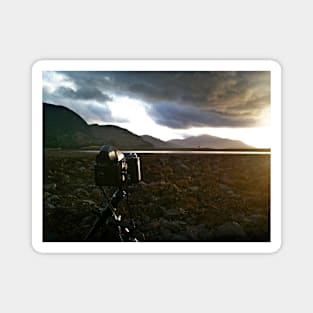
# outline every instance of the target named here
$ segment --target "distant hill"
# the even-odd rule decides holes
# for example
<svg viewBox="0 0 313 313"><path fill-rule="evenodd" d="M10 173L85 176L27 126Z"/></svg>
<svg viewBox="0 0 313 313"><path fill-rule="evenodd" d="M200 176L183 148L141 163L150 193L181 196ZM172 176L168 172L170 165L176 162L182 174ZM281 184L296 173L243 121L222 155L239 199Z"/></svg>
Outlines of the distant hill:
<svg viewBox="0 0 313 313"><path fill-rule="evenodd" d="M101 146L105 144L109 144L115 146L120 149L150 149L154 146L151 143L144 141L141 137L134 134L125 129L111 125L105 125L101 126L97 125L89 125L77 114L71 110L65 107L51 104L43 103L44 121L44 148L80 148L90 146Z"/></svg>
<svg viewBox="0 0 313 313"><path fill-rule="evenodd" d="M197 149L199 148L222 149L247 149L254 148L238 140L232 140L218 137L209 135L199 135L201 136L196 136L190 137L183 139L174 139L167 142L183 148L193 148Z"/></svg>
<svg viewBox="0 0 313 313"><path fill-rule="evenodd" d="M151 144L156 148L177 148L177 145L176 145L172 143L167 141L163 141L159 139L149 135L144 135L140 137L146 142Z"/></svg>
<svg viewBox="0 0 313 313"><path fill-rule="evenodd" d="M134 134L127 130L113 125L101 125L103 126L95 125L90 125L89 127L90 133L95 144L103 145L105 143L110 144L118 148L129 149L148 149L153 147L152 143L148 143L139 136Z"/></svg>

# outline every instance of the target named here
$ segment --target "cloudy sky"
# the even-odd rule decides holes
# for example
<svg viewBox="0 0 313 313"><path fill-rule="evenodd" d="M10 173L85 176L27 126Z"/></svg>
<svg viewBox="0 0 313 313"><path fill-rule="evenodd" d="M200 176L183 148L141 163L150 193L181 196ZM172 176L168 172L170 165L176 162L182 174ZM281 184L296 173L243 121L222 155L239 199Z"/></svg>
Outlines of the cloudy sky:
<svg viewBox="0 0 313 313"><path fill-rule="evenodd" d="M165 140L203 134L208 134L225 138L236 139L256 147L270 147L270 72L222 72L218 71L212 72L90 72L83 71L58 72L44 71L43 76L43 102L66 106L80 115L90 124L113 124L127 129L139 135L147 134Z"/></svg>

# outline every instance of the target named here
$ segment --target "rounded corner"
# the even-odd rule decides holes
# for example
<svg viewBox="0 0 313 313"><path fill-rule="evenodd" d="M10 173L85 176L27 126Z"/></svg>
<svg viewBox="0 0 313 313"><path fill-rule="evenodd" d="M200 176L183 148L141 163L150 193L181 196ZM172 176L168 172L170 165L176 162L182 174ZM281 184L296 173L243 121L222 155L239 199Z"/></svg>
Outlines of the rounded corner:
<svg viewBox="0 0 313 313"><path fill-rule="evenodd" d="M33 73L38 70L41 70L43 67L43 65L46 61L42 59L38 59L40 60L36 60L32 63L31 68Z"/></svg>
<svg viewBox="0 0 313 313"><path fill-rule="evenodd" d="M271 254L275 254L279 253L282 249L283 246L282 241L278 241L280 242L274 243L273 242L272 247L270 251L268 252Z"/></svg>
<svg viewBox="0 0 313 313"><path fill-rule="evenodd" d="M282 71L282 65L280 61L276 59L270 59L269 61L271 69L276 70L281 73Z"/></svg>
<svg viewBox="0 0 313 313"><path fill-rule="evenodd" d="M39 244L32 242L31 245L33 251L38 254L44 254L44 253L40 248L40 244Z"/></svg>

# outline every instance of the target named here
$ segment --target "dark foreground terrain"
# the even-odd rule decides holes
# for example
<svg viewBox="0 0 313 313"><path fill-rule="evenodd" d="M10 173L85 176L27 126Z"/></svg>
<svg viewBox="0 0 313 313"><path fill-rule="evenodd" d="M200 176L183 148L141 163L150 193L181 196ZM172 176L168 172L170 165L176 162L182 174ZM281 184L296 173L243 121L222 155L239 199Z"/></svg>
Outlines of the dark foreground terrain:
<svg viewBox="0 0 313 313"><path fill-rule="evenodd" d="M149 155L140 155L144 179L141 183L131 186L129 199L131 208L134 208L138 228L144 235L145 241L270 241L269 227L270 205L270 155L187 155L151 154ZM44 241L82 241L92 224L94 217L92 210L100 205L102 200L102 194L94 182L94 167L96 154L79 152L45 151L44 189Z"/></svg>

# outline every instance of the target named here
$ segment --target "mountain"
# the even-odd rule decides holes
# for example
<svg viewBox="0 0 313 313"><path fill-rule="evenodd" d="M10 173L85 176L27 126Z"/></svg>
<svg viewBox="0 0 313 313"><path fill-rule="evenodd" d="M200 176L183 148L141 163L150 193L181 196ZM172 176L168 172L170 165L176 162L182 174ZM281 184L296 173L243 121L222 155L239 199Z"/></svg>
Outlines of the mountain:
<svg viewBox="0 0 313 313"><path fill-rule="evenodd" d="M146 142L151 144L156 148L177 148L177 145L176 145L172 143L167 141L163 141L157 138L153 137L149 135L144 135L140 137Z"/></svg>
<svg viewBox="0 0 313 313"><path fill-rule="evenodd" d="M183 139L174 139L167 142L183 148L199 148L222 149L249 149L254 148L238 140L232 140L218 137L209 135L199 135L201 136L196 136L190 137Z"/></svg>
<svg viewBox="0 0 313 313"><path fill-rule="evenodd" d="M105 138L105 143L115 146L119 148L128 149L146 149L154 147L152 144L145 141L139 136L134 134L127 130L113 125L101 125L103 126L95 125L90 125L89 127L90 133L93 139L94 144L103 145Z"/></svg>
<svg viewBox="0 0 313 313"><path fill-rule="evenodd" d="M69 109L62 106L58 106L50 104L44 103L43 113L44 117L44 147L70 147L68 148L76 147L82 145L88 145L91 143L90 138L88 124L77 114Z"/></svg>
<svg viewBox="0 0 313 313"><path fill-rule="evenodd" d="M141 137L134 134L125 129L111 125L105 125L101 126L97 125L89 125L77 114L71 110L65 107L46 103L43 103L44 125L44 148L78 148L90 146L101 146L105 144L109 144L115 146L120 149L151 149L153 145L143 140Z"/></svg>

